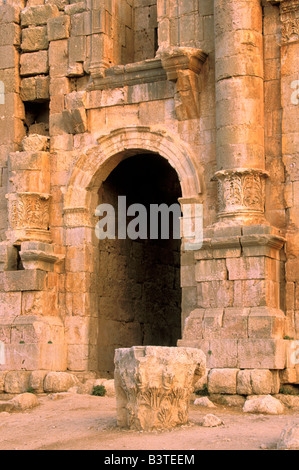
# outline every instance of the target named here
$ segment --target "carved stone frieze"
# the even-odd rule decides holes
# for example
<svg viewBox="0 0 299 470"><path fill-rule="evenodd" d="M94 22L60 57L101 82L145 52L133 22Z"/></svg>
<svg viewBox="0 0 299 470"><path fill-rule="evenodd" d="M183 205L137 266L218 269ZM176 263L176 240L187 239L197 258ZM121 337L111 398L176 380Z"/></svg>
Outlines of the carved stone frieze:
<svg viewBox="0 0 299 470"><path fill-rule="evenodd" d="M182 425L188 423L188 413L190 397L193 392L195 383L205 374L206 362L203 352L197 349L183 348L170 348L147 346L116 350L115 361L115 380L117 399L118 425L132 429L150 431L156 429L168 429L178 425Z"/></svg>
<svg viewBox="0 0 299 470"><path fill-rule="evenodd" d="M214 179L218 181L219 216L220 217L226 217L250 213L263 214L264 212L265 200L265 180L267 176L266 172L260 170L246 169L238 169L236 170L227 170L217 172Z"/></svg>

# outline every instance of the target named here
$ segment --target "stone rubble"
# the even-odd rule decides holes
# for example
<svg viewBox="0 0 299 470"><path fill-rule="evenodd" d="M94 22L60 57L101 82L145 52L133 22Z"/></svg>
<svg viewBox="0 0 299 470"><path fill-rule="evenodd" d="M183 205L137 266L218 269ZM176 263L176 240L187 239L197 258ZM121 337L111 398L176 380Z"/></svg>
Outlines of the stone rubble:
<svg viewBox="0 0 299 470"><path fill-rule="evenodd" d="M218 427L224 425L224 422L218 417L214 415L210 414L209 414L207 415L206 415L200 420L199 425L203 427L207 427L211 428Z"/></svg>
<svg viewBox="0 0 299 470"><path fill-rule="evenodd" d="M196 406L203 407L212 408L216 408L216 404L215 406L207 397L201 397L203 398L198 398L194 401L194 405Z"/></svg>

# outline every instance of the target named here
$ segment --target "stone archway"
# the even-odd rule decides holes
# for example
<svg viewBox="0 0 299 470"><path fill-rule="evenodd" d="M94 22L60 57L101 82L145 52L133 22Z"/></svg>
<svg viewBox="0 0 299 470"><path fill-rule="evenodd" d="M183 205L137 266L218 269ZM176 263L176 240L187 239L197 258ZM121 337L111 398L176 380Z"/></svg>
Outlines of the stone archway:
<svg viewBox="0 0 299 470"><path fill-rule="evenodd" d="M98 241L95 236L95 227L98 219L95 218L95 211L99 201L99 189L107 178L120 163L135 155L158 155L167 161L170 167L175 170L181 189L181 199L182 205L186 202L199 202L201 193L200 172L199 166L189 150L182 142L164 132L142 127L119 129L106 136L99 138L97 146L86 149L75 166L65 197L64 211L66 231L67 249L66 259L70 255L79 259L82 272L79 281L85 290L80 293L80 287L72 286L74 293L74 299L79 299L81 310L74 311L75 300L69 302L73 307L72 315L68 317L68 331L81 331L75 338L73 334L67 341L69 345L69 358L68 369L73 370L98 370L98 324L97 317L99 309L99 301L97 293L97 287L99 271ZM187 267L184 262L184 271ZM68 279L69 273L65 273Z"/></svg>

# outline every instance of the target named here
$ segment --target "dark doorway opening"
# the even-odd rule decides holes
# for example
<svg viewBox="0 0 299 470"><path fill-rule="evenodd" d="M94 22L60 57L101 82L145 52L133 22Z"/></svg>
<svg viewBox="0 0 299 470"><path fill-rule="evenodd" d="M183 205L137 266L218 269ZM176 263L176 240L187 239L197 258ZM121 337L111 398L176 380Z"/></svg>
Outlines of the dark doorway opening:
<svg viewBox="0 0 299 470"><path fill-rule="evenodd" d="M111 377L114 371L114 352L116 348L123 348L141 345L176 346L177 340L181 338L181 298L180 275L180 257L181 241L173 237L171 229L169 239L143 239L108 239L99 241L99 310L98 369L102 376ZM120 163L101 186L99 193L99 203L111 204L116 210L116 219L118 215L118 196L126 196L127 207L137 203L146 207L149 215L151 204L178 204L178 200L181 196L181 187L176 171L171 167L167 160L155 154L143 154L128 157ZM174 225L171 217L169 227ZM133 218L127 218L128 223Z"/></svg>

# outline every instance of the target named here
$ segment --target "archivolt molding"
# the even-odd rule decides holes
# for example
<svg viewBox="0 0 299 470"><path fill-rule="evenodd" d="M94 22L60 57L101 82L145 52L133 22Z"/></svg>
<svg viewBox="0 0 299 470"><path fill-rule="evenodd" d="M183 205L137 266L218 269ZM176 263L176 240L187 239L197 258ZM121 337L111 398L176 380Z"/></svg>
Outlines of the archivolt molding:
<svg viewBox="0 0 299 470"><path fill-rule="evenodd" d="M91 209L94 204L95 193L111 172L123 160L139 152L145 152L158 154L166 159L177 172L181 184L183 199L198 199L202 191L199 165L189 148L180 140L163 131L144 127L126 127L128 128L117 129L98 139L98 145L91 148L86 149L77 163L73 172L65 198L64 210L67 226L87 225Z"/></svg>

